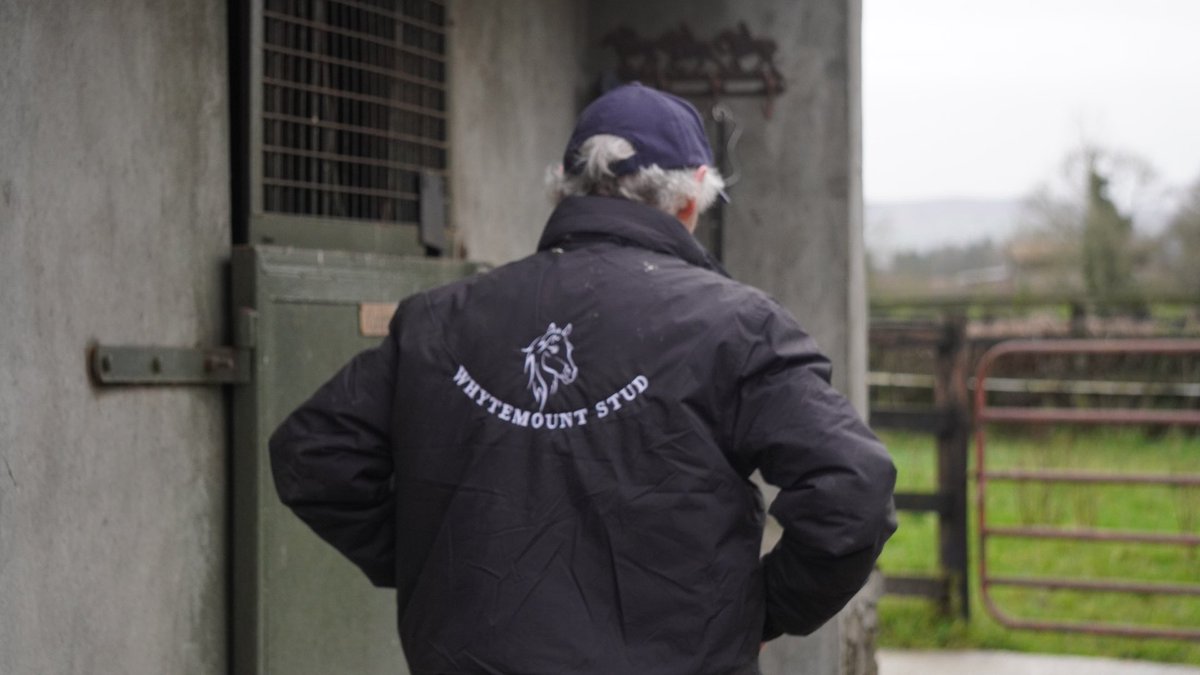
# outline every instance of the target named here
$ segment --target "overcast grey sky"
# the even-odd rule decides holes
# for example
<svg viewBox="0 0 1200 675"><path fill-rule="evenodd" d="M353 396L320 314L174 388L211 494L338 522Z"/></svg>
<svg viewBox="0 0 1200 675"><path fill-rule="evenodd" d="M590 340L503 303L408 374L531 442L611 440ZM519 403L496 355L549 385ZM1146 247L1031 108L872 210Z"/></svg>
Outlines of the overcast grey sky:
<svg viewBox="0 0 1200 675"><path fill-rule="evenodd" d="M867 202L953 197L1005 198L1025 196L1040 182L1055 177L1065 155L1087 139L1110 148L1139 154L1156 166L1165 185L1182 186L1200 178L1200 0L864 0L864 185Z"/></svg>

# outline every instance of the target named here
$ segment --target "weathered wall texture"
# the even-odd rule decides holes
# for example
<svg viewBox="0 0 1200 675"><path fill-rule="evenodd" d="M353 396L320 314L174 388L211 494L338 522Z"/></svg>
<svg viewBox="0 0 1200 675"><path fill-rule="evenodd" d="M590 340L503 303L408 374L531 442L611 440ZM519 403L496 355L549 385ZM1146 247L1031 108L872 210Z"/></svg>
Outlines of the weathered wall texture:
<svg viewBox="0 0 1200 675"><path fill-rule="evenodd" d="M225 2L0 1L0 334L0 674L225 673L226 464L225 417L220 389L158 387L102 391L89 384L84 362L88 341L173 345L213 344L222 338L223 294L220 261L228 257L229 197Z"/></svg>
<svg viewBox="0 0 1200 675"><path fill-rule="evenodd" d="M860 0L704 0L645 2L641 0L592 0L588 35L591 73L614 67L612 52L598 47L603 37L621 24L631 26L643 37L655 37L686 22L696 37L707 40L743 21L754 36L771 38L779 45L774 59L786 82L786 91L775 99L770 119L763 115L763 98L723 98L744 130L736 155L742 174L725 213L724 260L733 277L768 291L797 316L834 363L834 384L862 410L866 410L866 305L861 234ZM800 673L807 675L859 675L846 665L870 660L851 656L864 632L855 625L872 612L854 606L810 637L776 640L765 650L762 665L765 674ZM709 114L713 100L693 99L703 114ZM770 547L780 531L769 527L766 545Z"/></svg>
<svg viewBox="0 0 1200 675"><path fill-rule="evenodd" d="M458 0L451 4L452 40L450 49L451 206L451 219L469 258L494 263L508 262L533 252L551 207L543 187L546 167L559 162L588 83L582 69L585 3L556 0Z"/></svg>

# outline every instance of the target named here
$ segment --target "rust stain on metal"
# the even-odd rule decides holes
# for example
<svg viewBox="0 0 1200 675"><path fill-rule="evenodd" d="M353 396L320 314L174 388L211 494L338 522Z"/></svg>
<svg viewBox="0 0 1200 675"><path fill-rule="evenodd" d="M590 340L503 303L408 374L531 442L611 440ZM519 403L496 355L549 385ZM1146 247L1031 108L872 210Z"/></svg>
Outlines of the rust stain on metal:
<svg viewBox="0 0 1200 675"><path fill-rule="evenodd" d="M1103 582L1091 580L1082 580L1046 578L994 577L988 580L990 585L1029 588L1040 588L1056 590L1087 590L1109 592L1185 595L1200 596L1200 585L1153 582Z"/></svg>
<svg viewBox="0 0 1200 675"><path fill-rule="evenodd" d="M1079 528L1067 529L1040 527L987 527L980 530L981 536L996 537L1068 540L1073 541L1106 542L1194 546L1200 546L1200 535L1102 530L1089 528Z"/></svg>
<svg viewBox="0 0 1200 675"><path fill-rule="evenodd" d="M1093 484L1133 484L1187 486L1200 487L1200 475L1160 474L1117 474L1078 470L995 470L984 472L987 479L995 481L1034 482L1051 482Z"/></svg>
<svg viewBox="0 0 1200 675"><path fill-rule="evenodd" d="M1045 408L1013 408L992 408L981 411L976 419L982 422L1011 422L1035 424L1138 425L1156 424L1161 425L1200 425L1200 410L1128 409L1099 408L1091 409Z"/></svg>

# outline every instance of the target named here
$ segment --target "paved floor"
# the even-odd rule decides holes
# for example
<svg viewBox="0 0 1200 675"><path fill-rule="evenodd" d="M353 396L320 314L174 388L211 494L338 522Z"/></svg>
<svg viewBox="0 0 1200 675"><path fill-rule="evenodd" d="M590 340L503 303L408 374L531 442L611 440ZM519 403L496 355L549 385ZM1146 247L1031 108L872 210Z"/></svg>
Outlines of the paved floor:
<svg viewBox="0 0 1200 675"><path fill-rule="evenodd" d="M881 675L1200 675L1200 667L1134 661L1083 657L1038 655L999 651L921 651L879 650L877 657Z"/></svg>

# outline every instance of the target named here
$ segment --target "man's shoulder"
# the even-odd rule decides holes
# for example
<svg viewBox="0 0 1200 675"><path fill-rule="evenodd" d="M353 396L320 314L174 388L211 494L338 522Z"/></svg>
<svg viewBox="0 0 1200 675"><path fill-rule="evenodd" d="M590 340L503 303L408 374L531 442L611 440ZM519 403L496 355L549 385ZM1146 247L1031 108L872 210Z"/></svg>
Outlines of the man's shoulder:
<svg viewBox="0 0 1200 675"><path fill-rule="evenodd" d="M646 294L622 294L623 301L650 300L652 296L667 295L704 308L705 313L717 319L761 322L773 314L791 315L775 299L761 289L731 278L715 270L695 265L670 255L634 247L615 246L613 250L617 255L608 259L621 261L617 269L610 269L606 276L623 281L617 287L628 284L654 291ZM499 266L482 270L470 276L430 289L406 299L405 303L412 304L419 300L420 305L430 310L449 309L464 302L468 297L506 295L516 286L540 280L545 267L552 264L553 252L541 251ZM659 277L649 285L641 286L643 276Z"/></svg>
<svg viewBox="0 0 1200 675"><path fill-rule="evenodd" d="M768 314L778 311L785 311L773 297L761 289L712 270L692 266L688 269L683 271L684 281L681 285L685 291L696 296L714 309L742 316L765 318Z"/></svg>
<svg viewBox="0 0 1200 675"><path fill-rule="evenodd" d="M498 266L480 265L477 271L465 277L431 288L420 291L403 299L399 304L402 313L423 315L427 313L439 314L455 307L461 307L467 298L480 294L495 294L497 288L511 287L521 279L527 280L537 274L530 269L536 262L537 254L533 254Z"/></svg>

